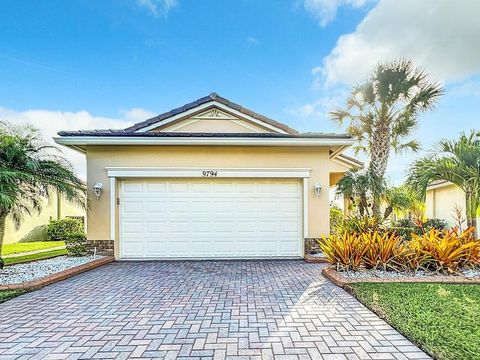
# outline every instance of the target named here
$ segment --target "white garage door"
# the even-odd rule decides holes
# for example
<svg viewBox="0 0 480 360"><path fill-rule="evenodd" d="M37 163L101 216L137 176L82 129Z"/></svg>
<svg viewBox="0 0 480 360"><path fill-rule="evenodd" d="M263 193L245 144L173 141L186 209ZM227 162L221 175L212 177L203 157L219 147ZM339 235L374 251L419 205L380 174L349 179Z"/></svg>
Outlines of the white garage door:
<svg viewBox="0 0 480 360"><path fill-rule="evenodd" d="M125 259L156 258L232 258L301 256L302 246L302 188L299 180L204 179L163 180L126 180L121 182L120 225L120 245L121 257Z"/></svg>

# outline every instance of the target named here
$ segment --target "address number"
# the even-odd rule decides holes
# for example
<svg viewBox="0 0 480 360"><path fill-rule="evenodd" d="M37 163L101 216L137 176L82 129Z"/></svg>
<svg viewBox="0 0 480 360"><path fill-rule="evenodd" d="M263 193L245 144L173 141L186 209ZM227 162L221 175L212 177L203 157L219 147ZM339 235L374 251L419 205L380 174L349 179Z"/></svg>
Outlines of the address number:
<svg viewBox="0 0 480 360"><path fill-rule="evenodd" d="M217 171L207 170L203 171L202 172L203 177L217 177L218 173Z"/></svg>

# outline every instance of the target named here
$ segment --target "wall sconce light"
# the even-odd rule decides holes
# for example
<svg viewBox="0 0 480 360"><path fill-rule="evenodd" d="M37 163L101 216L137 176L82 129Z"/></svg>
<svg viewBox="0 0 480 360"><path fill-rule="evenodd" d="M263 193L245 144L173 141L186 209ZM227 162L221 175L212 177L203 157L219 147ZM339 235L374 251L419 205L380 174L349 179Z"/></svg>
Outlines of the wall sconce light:
<svg viewBox="0 0 480 360"><path fill-rule="evenodd" d="M322 188L322 185L318 183L317 182L314 186L315 195L318 197L320 196Z"/></svg>
<svg viewBox="0 0 480 360"><path fill-rule="evenodd" d="M101 197L103 190L103 184L101 182L97 182L93 187L93 190L97 199L99 199Z"/></svg>

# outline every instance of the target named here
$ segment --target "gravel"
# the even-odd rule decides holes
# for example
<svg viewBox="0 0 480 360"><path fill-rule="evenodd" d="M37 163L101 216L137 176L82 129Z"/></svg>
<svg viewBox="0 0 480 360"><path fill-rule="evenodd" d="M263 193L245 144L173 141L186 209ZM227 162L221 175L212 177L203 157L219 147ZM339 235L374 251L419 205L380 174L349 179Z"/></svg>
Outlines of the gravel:
<svg viewBox="0 0 480 360"><path fill-rule="evenodd" d="M467 270L463 271L463 275L468 278L479 277L480 277L480 269L477 269L473 270Z"/></svg>
<svg viewBox="0 0 480 360"><path fill-rule="evenodd" d="M364 270L356 271L340 271L343 277L348 278L354 279L375 278L398 278L421 277L425 277L438 276L439 274L432 272L423 271L421 270L415 273L403 272L390 271L376 270L368 270ZM480 277L480 270L465 270L458 274L452 276L464 276L470 278L476 277Z"/></svg>
<svg viewBox="0 0 480 360"><path fill-rule="evenodd" d="M102 257L103 256L96 256L95 259L91 256L73 257L62 256L49 259L36 261L28 263L7 266L2 270L0 270L0 284L15 284L35 280L84 264Z"/></svg>

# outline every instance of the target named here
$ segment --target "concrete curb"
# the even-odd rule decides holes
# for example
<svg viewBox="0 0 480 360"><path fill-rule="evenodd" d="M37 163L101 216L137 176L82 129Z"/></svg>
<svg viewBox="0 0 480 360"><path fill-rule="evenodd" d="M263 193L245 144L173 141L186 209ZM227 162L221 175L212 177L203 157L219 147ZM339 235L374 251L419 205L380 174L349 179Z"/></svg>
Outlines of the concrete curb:
<svg viewBox="0 0 480 360"><path fill-rule="evenodd" d="M8 284L0 285L0 290L34 290L39 289L50 284L58 282L64 280L73 276L93 269L102 266L115 260L113 257L105 257L103 258L86 263L73 268L68 269L39 279L17 284Z"/></svg>
<svg viewBox="0 0 480 360"><path fill-rule="evenodd" d="M480 284L480 278L468 278L461 276L446 276L438 275L440 276L419 277L397 278L385 278L387 279L375 278L347 279L334 269L332 268L322 268L322 274L336 285L345 289L349 290L351 284L358 283L432 283L455 284Z"/></svg>

